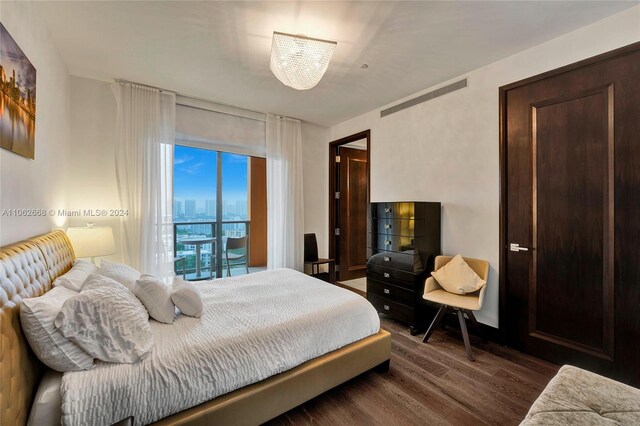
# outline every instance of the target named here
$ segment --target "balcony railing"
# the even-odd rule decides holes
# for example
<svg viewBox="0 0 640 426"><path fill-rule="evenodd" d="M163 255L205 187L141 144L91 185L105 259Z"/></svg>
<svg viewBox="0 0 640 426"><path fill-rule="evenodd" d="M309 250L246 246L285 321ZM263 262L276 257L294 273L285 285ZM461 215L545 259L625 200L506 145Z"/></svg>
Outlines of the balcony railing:
<svg viewBox="0 0 640 426"><path fill-rule="evenodd" d="M228 237L239 237L248 236L246 249L247 263L249 259L250 229L250 221L199 221L197 222L174 222L174 253L177 258L185 258L175 264L176 274L181 277L184 272L187 279L192 280L206 279L226 276L227 267L226 262L226 241ZM235 269L245 272L244 266ZM218 246L222 250L217 250Z"/></svg>

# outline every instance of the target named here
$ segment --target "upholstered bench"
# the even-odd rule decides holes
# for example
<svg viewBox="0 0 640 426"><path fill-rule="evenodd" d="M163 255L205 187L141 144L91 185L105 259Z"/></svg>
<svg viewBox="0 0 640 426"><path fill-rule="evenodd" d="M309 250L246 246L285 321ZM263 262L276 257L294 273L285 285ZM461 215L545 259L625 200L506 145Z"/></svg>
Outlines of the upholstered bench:
<svg viewBox="0 0 640 426"><path fill-rule="evenodd" d="M640 390L621 383L572 366L564 365L549 383L530 409L521 426L540 425L550 426L559 425L640 425Z"/></svg>

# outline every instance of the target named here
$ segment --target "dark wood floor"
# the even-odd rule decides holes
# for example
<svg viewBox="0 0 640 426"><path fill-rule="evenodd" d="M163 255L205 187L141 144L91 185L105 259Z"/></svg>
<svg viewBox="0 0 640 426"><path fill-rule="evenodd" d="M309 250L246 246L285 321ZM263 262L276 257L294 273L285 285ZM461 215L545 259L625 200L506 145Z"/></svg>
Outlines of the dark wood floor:
<svg viewBox="0 0 640 426"><path fill-rule="evenodd" d="M494 343L483 343L477 338L471 338L476 356L475 363L467 360L459 331L447 329L436 330L428 344L421 343L421 336L411 336L403 325L388 319L382 319L382 327L392 333L392 349L391 366L388 373L368 372L272 420L269 425L420 425L474 425L478 424L517 425L525 416L530 406L560 367Z"/></svg>

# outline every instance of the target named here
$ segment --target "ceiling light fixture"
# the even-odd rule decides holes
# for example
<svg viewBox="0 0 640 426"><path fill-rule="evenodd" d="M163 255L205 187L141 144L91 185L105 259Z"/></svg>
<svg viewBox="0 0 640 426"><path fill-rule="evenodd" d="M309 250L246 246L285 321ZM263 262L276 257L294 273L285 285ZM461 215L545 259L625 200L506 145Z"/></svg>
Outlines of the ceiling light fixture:
<svg viewBox="0 0 640 426"><path fill-rule="evenodd" d="M271 72L284 84L298 90L305 90L310 89L317 85L326 71L331 58L336 48L337 42L311 38L303 36L274 32L273 36L270 65Z"/></svg>

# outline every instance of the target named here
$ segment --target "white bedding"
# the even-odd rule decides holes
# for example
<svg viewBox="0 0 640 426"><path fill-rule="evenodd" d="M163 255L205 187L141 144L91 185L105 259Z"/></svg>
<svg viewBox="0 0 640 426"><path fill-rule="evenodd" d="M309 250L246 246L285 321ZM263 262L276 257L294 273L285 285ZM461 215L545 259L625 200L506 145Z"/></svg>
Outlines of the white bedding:
<svg viewBox="0 0 640 426"><path fill-rule="evenodd" d="M94 370L65 373L62 380L62 401L63 425L109 425L133 415L136 425L147 424L295 367L307 361L378 332L380 324L376 310L361 296L292 270L280 269L225 279L196 283L203 295L204 311L200 319L180 315L173 324L150 323L156 344L150 356L137 364L116 364L100 363Z"/></svg>

